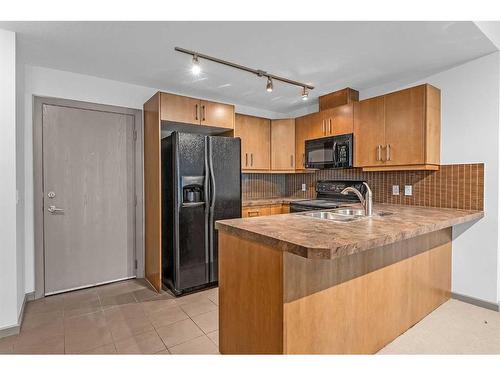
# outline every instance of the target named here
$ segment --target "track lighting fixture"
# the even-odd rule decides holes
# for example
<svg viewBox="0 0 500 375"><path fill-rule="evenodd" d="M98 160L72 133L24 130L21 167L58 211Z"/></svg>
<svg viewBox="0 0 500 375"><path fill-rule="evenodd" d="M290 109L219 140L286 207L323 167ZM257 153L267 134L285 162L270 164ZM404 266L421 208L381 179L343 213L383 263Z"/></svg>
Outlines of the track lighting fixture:
<svg viewBox="0 0 500 375"><path fill-rule="evenodd" d="M306 86L303 87L303 88L301 97L303 101L307 101L308 99L308 91Z"/></svg>
<svg viewBox="0 0 500 375"><path fill-rule="evenodd" d="M199 75L201 71L201 68L199 62L198 57L195 53L193 56L192 62L192 66L191 70L194 75Z"/></svg>
<svg viewBox="0 0 500 375"><path fill-rule="evenodd" d="M266 91L268 92L272 92L273 90L273 83L271 78L269 76L268 78L266 87Z"/></svg>
<svg viewBox="0 0 500 375"><path fill-rule="evenodd" d="M314 89L314 87L310 85L278 76L271 74L259 69L255 69L221 59L179 47L174 47L175 51L187 54L193 56L192 63L192 73L195 75L200 75L201 69L198 58L201 58L224 65L251 73L261 77L267 77L266 92L273 92L273 80L274 80L293 85L302 87L302 100L308 100L308 91Z"/></svg>

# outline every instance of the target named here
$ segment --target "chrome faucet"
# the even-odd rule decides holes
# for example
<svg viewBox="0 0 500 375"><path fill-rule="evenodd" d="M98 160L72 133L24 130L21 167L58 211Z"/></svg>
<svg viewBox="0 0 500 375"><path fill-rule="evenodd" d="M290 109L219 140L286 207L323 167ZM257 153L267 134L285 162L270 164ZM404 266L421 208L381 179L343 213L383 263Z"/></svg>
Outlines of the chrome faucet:
<svg viewBox="0 0 500 375"><path fill-rule="evenodd" d="M359 190L353 187L347 187L343 190L342 190L341 194L347 195L350 192L355 193L359 199L365 211L365 216L372 216L373 211L372 192L369 186L366 182L362 182L366 187L367 191L364 198L363 196Z"/></svg>

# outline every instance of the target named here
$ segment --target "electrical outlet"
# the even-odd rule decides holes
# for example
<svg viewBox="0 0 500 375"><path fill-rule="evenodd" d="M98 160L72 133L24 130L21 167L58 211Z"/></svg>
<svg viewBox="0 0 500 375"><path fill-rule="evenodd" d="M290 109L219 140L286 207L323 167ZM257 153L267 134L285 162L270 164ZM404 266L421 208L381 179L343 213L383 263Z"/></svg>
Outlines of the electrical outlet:
<svg viewBox="0 0 500 375"><path fill-rule="evenodd" d="M306 184L302 184L301 188L303 192L307 191L307 189Z"/></svg>
<svg viewBox="0 0 500 375"><path fill-rule="evenodd" d="M405 193L404 191L405 196L412 196L412 185L405 185Z"/></svg>
<svg viewBox="0 0 500 375"><path fill-rule="evenodd" d="M396 196L400 194L400 192L399 185L392 185L392 195L396 195Z"/></svg>

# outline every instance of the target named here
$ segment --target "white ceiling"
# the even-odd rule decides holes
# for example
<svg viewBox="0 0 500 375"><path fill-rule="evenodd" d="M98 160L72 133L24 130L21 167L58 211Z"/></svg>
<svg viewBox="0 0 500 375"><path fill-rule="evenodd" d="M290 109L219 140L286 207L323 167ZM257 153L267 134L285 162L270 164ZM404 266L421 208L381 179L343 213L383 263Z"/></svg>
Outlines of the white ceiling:
<svg viewBox="0 0 500 375"><path fill-rule="evenodd" d="M348 86L360 90L398 80L417 80L436 72L498 50L473 22L0 22L0 28L16 31L19 57L24 63L96 76L165 90L182 94L223 101L283 113L299 110L307 104L300 99L300 88L275 82L273 93L265 92L266 81L248 73L202 60L203 73L196 79L190 73L190 56L173 51L175 45L314 85L311 98Z"/></svg>

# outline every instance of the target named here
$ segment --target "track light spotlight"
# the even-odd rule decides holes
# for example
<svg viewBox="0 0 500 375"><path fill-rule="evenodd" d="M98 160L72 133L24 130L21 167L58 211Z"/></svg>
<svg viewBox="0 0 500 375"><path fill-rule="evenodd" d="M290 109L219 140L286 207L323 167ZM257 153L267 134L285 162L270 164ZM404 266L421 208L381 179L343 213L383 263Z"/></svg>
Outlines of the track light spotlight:
<svg viewBox="0 0 500 375"><path fill-rule="evenodd" d="M266 91L268 92L272 92L273 90L273 83L271 78L269 76L268 78L266 87Z"/></svg>
<svg viewBox="0 0 500 375"><path fill-rule="evenodd" d="M301 97L303 101L307 101L308 99L308 91L306 87L304 86L303 88Z"/></svg>
<svg viewBox="0 0 500 375"><path fill-rule="evenodd" d="M191 70L194 76L195 75L199 75L201 71L201 68L198 60L198 56L194 54L192 62L192 66Z"/></svg>

